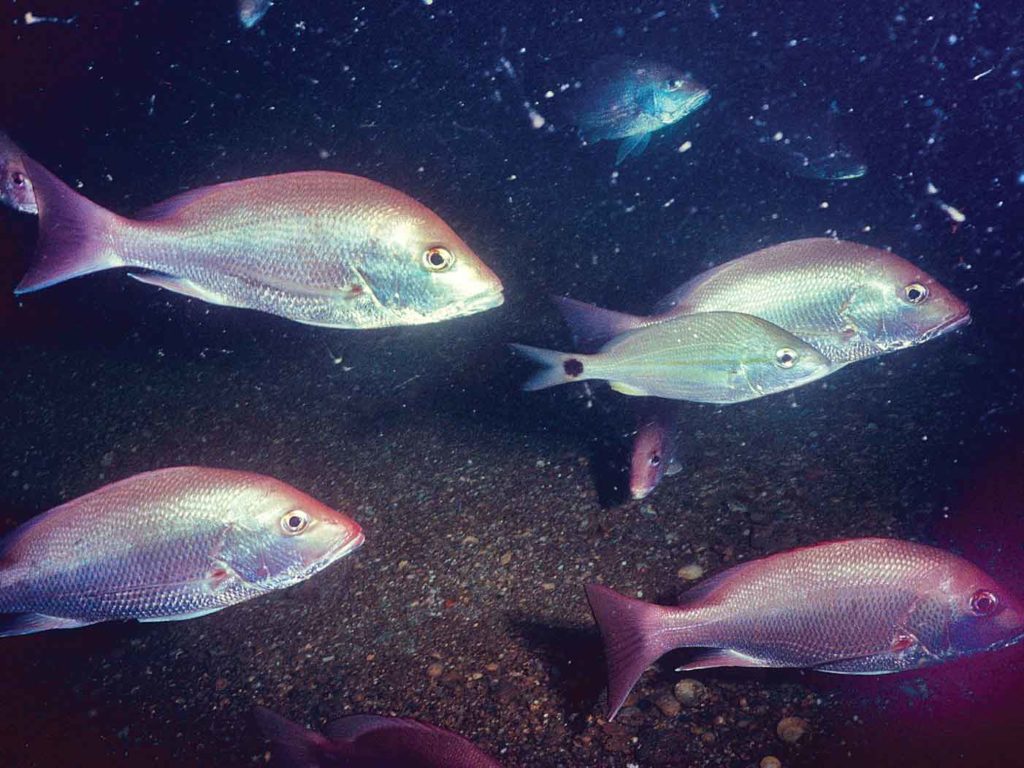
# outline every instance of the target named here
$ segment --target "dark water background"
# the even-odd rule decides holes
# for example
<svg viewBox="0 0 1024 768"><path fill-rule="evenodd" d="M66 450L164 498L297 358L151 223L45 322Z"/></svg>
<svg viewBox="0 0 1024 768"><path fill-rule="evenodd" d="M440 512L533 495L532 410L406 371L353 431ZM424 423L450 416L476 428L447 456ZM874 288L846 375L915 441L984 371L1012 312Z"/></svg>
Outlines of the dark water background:
<svg viewBox="0 0 1024 768"><path fill-rule="evenodd" d="M305 327L269 316L207 306L106 273L19 299L0 289L0 513L9 526L108 481L160 466L193 462L269 473L353 512L368 532L360 555L295 591L181 624L100 627L3 641L0 659L0 757L3 765L260 764L265 748L247 713L258 702L311 725L355 710L413 715L461 731L510 765L751 765L773 753L785 764L1020 765L1022 655L1014 651L915 676L863 681L790 673L706 672L710 703L672 720L650 704L676 680L669 664L640 684L635 715L614 728L598 719L604 672L581 590L592 577L667 600L681 586L675 569L693 561L710 570L789 546L850 535L898 535L952 546L1022 588L1020 505L1024 277L1024 23L1015 3L835 2L374 2L279 0L256 30L240 29L230 0L7 2L0 9L0 123L27 152L92 199L123 214L187 188L258 174L315 168L359 173L403 189L441 214L504 280L508 302L501 309L439 326L359 333ZM679 438L684 468L644 504L624 501L621 488L631 417L621 398L602 391L592 405L578 389L519 394L524 366L509 360L507 340L566 345L567 335L545 297L554 292L637 312L704 267L774 242L828 234L888 248L913 259L970 303L975 322L953 337L847 368L818 385L732 408L689 407ZM613 171L614 145L581 146L546 95L610 52L673 62L711 86L715 97L695 118L656 134L646 153ZM729 104L792 96L820 105L835 99L871 170L862 181L835 184L792 178L739 149L729 137ZM0 287L13 288L32 249L34 220L0 213ZM773 725L788 713L808 718L813 734L793 748L777 741ZM78 19L71 25L21 23L27 13ZM963 210L968 220L955 227L936 199ZM534 129L524 101L547 119Z"/></svg>

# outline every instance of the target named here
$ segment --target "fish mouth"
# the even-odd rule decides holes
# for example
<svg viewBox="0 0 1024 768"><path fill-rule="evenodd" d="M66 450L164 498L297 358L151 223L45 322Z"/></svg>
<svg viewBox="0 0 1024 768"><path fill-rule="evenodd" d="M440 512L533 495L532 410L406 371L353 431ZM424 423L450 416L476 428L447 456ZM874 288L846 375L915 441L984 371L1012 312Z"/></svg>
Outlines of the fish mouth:
<svg viewBox="0 0 1024 768"><path fill-rule="evenodd" d="M934 328L922 335L920 341L924 342L953 331L970 324L972 320L969 311L962 314L954 315L949 317Z"/></svg>
<svg viewBox="0 0 1024 768"><path fill-rule="evenodd" d="M331 550L329 551L328 556L331 561L337 560L350 554L361 547L365 541L365 534L360 530L353 537L342 541Z"/></svg>
<svg viewBox="0 0 1024 768"><path fill-rule="evenodd" d="M504 302L503 288L486 290L458 303L455 308L455 313L461 316L474 314L501 306Z"/></svg>

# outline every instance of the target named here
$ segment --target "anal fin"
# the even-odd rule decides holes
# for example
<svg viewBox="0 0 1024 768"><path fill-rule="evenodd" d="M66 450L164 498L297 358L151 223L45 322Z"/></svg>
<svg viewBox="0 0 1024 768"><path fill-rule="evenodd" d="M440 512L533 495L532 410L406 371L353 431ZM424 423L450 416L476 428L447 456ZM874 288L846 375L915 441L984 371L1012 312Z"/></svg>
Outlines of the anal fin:
<svg viewBox="0 0 1024 768"><path fill-rule="evenodd" d="M69 629L85 626L97 622L64 618L35 613L14 613L12 614L0 614L0 637L16 636L36 633L56 629Z"/></svg>
<svg viewBox="0 0 1024 768"><path fill-rule="evenodd" d="M158 287L212 304L223 306L237 306L234 302L221 295L197 285L190 280L160 273L130 273L129 276L141 282Z"/></svg>
<svg viewBox="0 0 1024 768"><path fill-rule="evenodd" d="M692 661L677 668L676 671L691 671L719 667L766 667L771 665L759 659L728 649L713 648L699 653Z"/></svg>
<svg viewBox="0 0 1024 768"><path fill-rule="evenodd" d="M650 395L649 393L635 386L620 382L610 382L609 386L612 390L628 396L638 396L642 397Z"/></svg>

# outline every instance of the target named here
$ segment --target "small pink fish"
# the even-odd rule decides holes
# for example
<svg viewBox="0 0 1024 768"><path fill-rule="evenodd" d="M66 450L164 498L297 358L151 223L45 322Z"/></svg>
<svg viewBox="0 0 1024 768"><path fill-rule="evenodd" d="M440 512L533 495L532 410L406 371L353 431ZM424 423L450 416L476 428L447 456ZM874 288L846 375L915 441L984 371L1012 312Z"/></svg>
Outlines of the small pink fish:
<svg viewBox="0 0 1024 768"><path fill-rule="evenodd" d="M652 398L653 404L640 410L637 430L633 442L629 482L632 499L638 500L646 498L659 484L664 476L670 476L682 471L677 459L674 435L677 428L677 405Z"/></svg>
<svg viewBox="0 0 1024 768"><path fill-rule="evenodd" d="M272 743L272 765L276 768L500 768L499 764L461 736L434 726L410 719L365 715L347 716L328 724L323 734L305 728L267 709L259 707L254 712L257 722L264 734Z"/></svg>
<svg viewBox="0 0 1024 768"><path fill-rule="evenodd" d="M843 674L885 674L926 666L1009 645L1024 637L1024 603L974 565L941 549L901 540L866 538L825 543L781 553L735 566L683 594L680 607L654 605L624 596L596 583L587 587L588 600L604 640L609 679L608 716L613 719L642 672L663 654L680 647L709 648L679 670L696 670L714 667L796 667Z"/></svg>

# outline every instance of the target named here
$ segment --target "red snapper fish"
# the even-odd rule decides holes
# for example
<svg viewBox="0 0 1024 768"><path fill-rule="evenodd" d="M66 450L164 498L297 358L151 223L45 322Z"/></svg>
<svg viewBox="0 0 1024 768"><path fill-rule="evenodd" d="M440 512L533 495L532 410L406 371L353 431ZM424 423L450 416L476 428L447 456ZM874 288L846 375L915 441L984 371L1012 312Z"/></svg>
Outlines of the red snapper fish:
<svg viewBox="0 0 1024 768"><path fill-rule="evenodd" d="M271 768L500 768L500 765L463 737L437 727L411 719L366 715L356 715L345 717L328 724L323 734L309 730L265 708L256 708L255 713L257 722L264 734L272 743Z"/></svg>
<svg viewBox="0 0 1024 768"><path fill-rule="evenodd" d="M182 620L202 616L249 599L302 582L359 547L365 539L357 522L277 479L252 473L199 467L176 467L144 473L108 485L57 507L21 525L0 542L0 637L88 625L109 620L130 619L146 622Z"/></svg>
<svg viewBox="0 0 1024 768"><path fill-rule="evenodd" d="M662 299L651 316L636 316L603 309L561 296L555 300L579 343L588 346L598 345L626 332L688 314L728 310L753 315L779 326L819 350L833 365L833 371L846 364L926 342L970 322L969 307L918 266L890 252L857 243L823 238L811 238L777 244L732 260L696 276Z"/></svg>
<svg viewBox="0 0 1024 768"><path fill-rule="evenodd" d="M23 162L34 187L39 211L39 235L34 262L15 290L20 295L101 270L127 266L145 271L129 273L134 279L216 305L258 310L307 324L335 328L360 329L431 323L473 314L502 304L502 283L453 230L431 210L403 193L367 178L333 172L300 172L240 180L189 191L152 206L129 219L106 210L73 191L43 167L26 157Z"/></svg>
<svg viewBox="0 0 1024 768"><path fill-rule="evenodd" d="M937 548L911 542L874 537L823 543L777 554L736 566L683 593L679 607L654 605L627 597L595 583L586 588L588 600L604 641L608 675L608 717L613 719L643 671L662 655L677 647L707 648L679 671L720 667L796 667L843 674L887 674L922 667L1010 645L1024 637L1024 603L970 562Z"/></svg>

